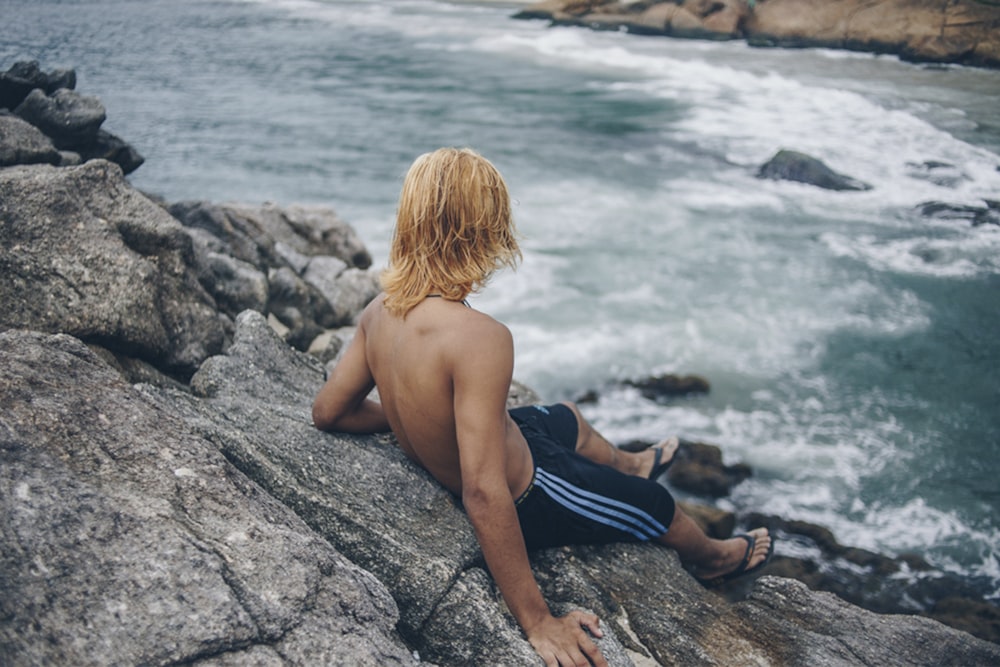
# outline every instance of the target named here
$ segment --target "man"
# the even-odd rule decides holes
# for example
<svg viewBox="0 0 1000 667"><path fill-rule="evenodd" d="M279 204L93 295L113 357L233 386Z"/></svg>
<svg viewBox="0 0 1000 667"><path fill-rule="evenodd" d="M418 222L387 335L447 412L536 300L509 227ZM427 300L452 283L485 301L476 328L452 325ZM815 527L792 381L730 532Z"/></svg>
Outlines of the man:
<svg viewBox="0 0 1000 667"><path fill-rule="evenodd" d="M471 150L444 148L417 158L404 180L387 270L382 277L384 292L363 311L355 337L315 399L313 423L322 430L361 433L392 431L404 452L462 500L489 569L509 607L532 645L548 665L607 665L585 629L600 637L598 617L579 611L555 618L542 597L529 565L527 550L559 544L654 540L676 550L704 582L736 576L764 566L773 544L765 528L728 540L709 540L655 479L671 464L678 444L675 437L641 453L622 452L598 434L571 404L505 409L514 365L513 339L507 327L466 305L464 298L482 288L498 268L515 266L520 257L506 183L491 163ZM366 398L377 385L380 402Z"/></svg>

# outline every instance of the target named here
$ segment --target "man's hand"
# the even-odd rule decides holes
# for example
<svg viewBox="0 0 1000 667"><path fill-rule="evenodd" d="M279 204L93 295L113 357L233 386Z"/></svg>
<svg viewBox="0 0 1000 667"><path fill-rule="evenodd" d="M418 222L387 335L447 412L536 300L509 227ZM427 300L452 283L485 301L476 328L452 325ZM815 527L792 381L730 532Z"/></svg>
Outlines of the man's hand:
<svg viewBox="0 0 1000 667"><path fill-rule="evenodd" d="M599 628L599 620L596 615L578 611L574 611L559 618L550 616L526 632L530 643L548 667L607 667L607 663L597 646L584 630L585 627L596 637L603 636Z"/></svg>

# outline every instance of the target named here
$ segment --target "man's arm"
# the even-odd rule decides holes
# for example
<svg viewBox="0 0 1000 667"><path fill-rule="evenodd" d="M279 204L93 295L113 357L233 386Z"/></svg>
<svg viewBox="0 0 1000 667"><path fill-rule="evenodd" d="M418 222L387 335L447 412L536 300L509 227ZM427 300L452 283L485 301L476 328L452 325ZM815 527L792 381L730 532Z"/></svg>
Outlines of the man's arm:
<svg viewBox="0 0 1000 667"><path fill-rule="evenodd" d="M581 628L586 625L596 636L600 635L597 616L577 611L560 618L553 617L539 589L531 568L507 478L507 425L506 400L513 372L513 342L508 330L497 323L468 332L467 343L455 351L452 372L454 384L456 430L458 439L462 481L462 501L475 531L487 565L507 604L533 646L548 666L590 664L606 667L606 663L598 648Z"/></svg>
<svg viewBox="0 0 1000 667"><path fill-rule="evenodd" d="M365 322L367 318L363 315L355 335L341 359L336 365L314 401L312 412L314 425L320 430L356 433L373 433L390 431L390 427L381 405L367 397L376 384L367 362L365 346Z"/></svg>

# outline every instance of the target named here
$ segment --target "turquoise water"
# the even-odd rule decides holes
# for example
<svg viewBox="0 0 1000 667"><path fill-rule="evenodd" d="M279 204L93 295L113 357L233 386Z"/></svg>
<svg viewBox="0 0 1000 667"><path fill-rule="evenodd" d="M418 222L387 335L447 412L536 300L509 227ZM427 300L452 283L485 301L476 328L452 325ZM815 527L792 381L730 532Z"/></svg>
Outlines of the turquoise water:
<svg viewBox="0 0 1000 667"><path fill-rule="evenodd" d="M472 145L496 163L508 178L526 251L521 270L500 276L473 304L509 324L517 341L517 376L554 401L598 389L602 399L585 411L612 440L653 439L675 432L721 445L728 461L747 461L757 474L721 504L829 525L842 542L891 554L917 551L939 567L960 574L986 594L1000 598L1000 409L1000 227L922 218L915 207L932 199L960 204L1000 198L1000 71L907 65L891 58L823 51L753 50L740 43L687 42L563 28L509 19L515 3L455 3L431 1L207 0L86 1L6 0L0 67L31 57L47 68L75 67L81 92L100 96L108 110L107 128L133 143L148 160L131 178L135 186L170 199L329 204L358 228L379 263L385 257L401 177L416 154L444 145ZM867 193L838 193L753 178L756 168L782 147L806 152L875 187ZM662 372L699 373L713 382L710 395L657 406L616 385L617 380ZM930 160L949 163L956 183L938 186L919 167Z"/></svg>

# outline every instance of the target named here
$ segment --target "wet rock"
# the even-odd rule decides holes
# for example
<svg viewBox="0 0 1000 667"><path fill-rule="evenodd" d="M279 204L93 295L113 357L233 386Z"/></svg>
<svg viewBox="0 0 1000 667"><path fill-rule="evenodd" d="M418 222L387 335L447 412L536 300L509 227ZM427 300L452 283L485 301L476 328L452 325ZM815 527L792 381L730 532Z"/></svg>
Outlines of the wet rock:
<svg viewBox="0 0 1000 667"><path fill-rule="evenodd" d="M1000 201L994 200L983 200L984 206L977 206L965 204L955 204L937 201L924 202L916 207L920 214L928 218L946 220L967 221L973 226L987 224L1000 225Z"/></svg>
<svg viewBox="0 0 1000 667"><path fill-rule="evenodd" d="M642 396L650 400L657 401L692 394L704 394L710 392L710 383L705 378L695 375L682 375L667 374L656 376L652 376L635 380L626 380L622 384L639 389Z"/></svg>
<svg viewBox="0 0 1000 667"><path fill-rule="evenodd" d="M1000 642L1000 608L985 601L982 592L944 572L934 570L917 554L908 554L892 557L840 544L829 529L811 523L752 513L742 518L745 524L767 526L783 543L783 551L792 555L776 556L766 569L769 574L796 579L814 590L830 592L851 603L879 613L898 614L920 613L940 620L988 641ZM740 599L747 588L738 583L725 590L733 599Z"/></svg>
<svg viewBox="0 0 1000 667"><path fill-rule="evenodd" d="M836 172L819 160L803 153L787 150L781 150L758 170L757 177L762 179L783 180L788 180L810 184L826 189L841 191L849 191L870 190L872 186Z"/></svg>
<svg viewBox="0 0 1000 667"><path fill-rule="evenodd" d="M728 465L724 464L721 449L714 445L692 441L681 438L675 461L668 470L666 479L671 487L704 497L717 498L729 495L733 487L752 476L752 469L748 465L740 463ZM656 444L648 441L632 441L617 445L623 450L633 452L644 450Z"/></svg>
<svg viewBox="0 0 1000 667"><path fill-rule="evenodd" d="M913 178L926 181L944 187L954 188L963 182L971 180L970 177L953 164L931 160L920 163L907 163L908 174Z"/></svg>

